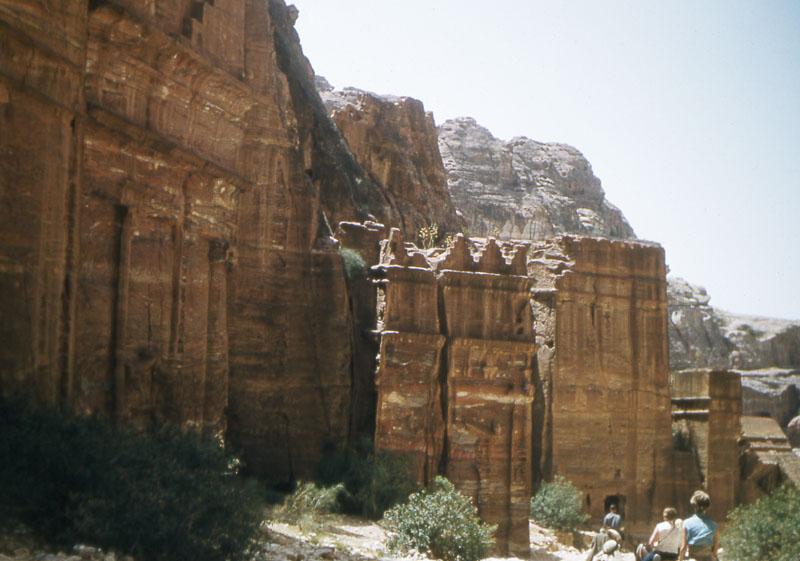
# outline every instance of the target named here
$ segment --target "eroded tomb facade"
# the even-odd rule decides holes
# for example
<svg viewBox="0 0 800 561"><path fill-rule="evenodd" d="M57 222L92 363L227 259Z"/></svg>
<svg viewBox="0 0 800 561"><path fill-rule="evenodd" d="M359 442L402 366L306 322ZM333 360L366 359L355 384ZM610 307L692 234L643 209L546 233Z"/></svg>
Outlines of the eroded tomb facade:
<svg viewBox="0 0 800 561"><path fill-rule="evenodd" d="M647 532L670 496L666 475L671 457L671 426L668 372L666 273L663 248L654 244L566 236L532 246L527 271L533 282L532 295L538 351L537 395L542 394L545 406L535 418L541 424L534 428L536 465L546 480L560 474L574 483L584 494L585 510L598 521L611 504L617 504L629 530Z"/></svg>
<svg viewBox="0 0 800 561"><path fill-rule="evenodd" d="M473 256L466 239L459 235L451 248L436 256L406 249L399 231L394 229L384 246L383 259L375 273L380 278L379 315L381 340L377 387L376 447L405 455L412 463L418 482L429 482L437 473L447 476L462 492L474 499L480 515L488 522L497 525L497 552L526 556L529 551L528 511L532 480L533 372L535 357L528 279L525 273L526 246L508 247L508 255L491 239Z"/></svg>

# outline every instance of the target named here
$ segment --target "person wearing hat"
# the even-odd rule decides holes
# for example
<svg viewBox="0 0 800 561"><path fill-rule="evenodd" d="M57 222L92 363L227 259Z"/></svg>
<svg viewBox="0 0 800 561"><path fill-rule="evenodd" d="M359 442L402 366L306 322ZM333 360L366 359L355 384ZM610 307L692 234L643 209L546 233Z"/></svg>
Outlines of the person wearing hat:
<svg viewBox="0 0 800 561"><path fill-rule="evenodd" d="M684 521L681 548L677 560L682 561L690 557L698 561L716 561L719 537L717 530L717 524L706 514L711 502L709 495L702 490L698 490L691 496L690 503L695 511L694 515Z"/></svg>

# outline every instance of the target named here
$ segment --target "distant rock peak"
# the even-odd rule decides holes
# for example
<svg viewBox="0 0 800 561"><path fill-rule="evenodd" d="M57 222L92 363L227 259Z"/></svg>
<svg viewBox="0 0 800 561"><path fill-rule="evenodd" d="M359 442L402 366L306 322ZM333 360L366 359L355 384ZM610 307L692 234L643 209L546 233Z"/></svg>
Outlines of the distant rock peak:
<svg viewBox="0 0 800 561"><path fill-rule="evenodd" d="M561 234L574 234L625 239L635 238L635 233L619 209L607 201L599 179L594 174L590 164L580 151L563 143L544 143L520 135L507 141L499 139L469 116L445 121L439 128L439 146L448 175L448 188L456 206L465 215L471 235L496 235L505 238L528 240L542 240Z"/></svg>

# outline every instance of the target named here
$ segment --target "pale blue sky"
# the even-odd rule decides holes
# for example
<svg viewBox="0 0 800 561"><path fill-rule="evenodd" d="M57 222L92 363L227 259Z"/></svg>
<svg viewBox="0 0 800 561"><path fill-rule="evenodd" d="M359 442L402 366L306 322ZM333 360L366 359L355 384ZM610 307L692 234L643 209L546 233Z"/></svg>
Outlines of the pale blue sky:
<svg viewBox="0 0 800 561"><path fill-rule="evenodd" d="M293 0L301 12L297 27L305 52L318 74L323 75L336 87L354 86L384 94L407 95L421 99L439 123L456 116L471 116L501 139L521 135L542 141L558 141L574 145L588 157L611 202L621 208L640 237L661 242L673 273L708 288L714 306L741 313L800 319L800 1L581 1Z"/></svg>

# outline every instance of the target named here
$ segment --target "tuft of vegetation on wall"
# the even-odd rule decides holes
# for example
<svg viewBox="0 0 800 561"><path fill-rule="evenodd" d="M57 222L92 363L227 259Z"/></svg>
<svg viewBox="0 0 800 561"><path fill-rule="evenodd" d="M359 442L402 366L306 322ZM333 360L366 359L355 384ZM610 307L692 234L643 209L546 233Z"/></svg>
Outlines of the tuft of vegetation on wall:
<svg viewBox="0 0 800 561"><path fill-rule="evenodd" d="M346 277L350 281L366 277L367 266L365 261L359 252L355 250L346 248L340 248L339 252L342 258Z"/></svg>
<svg viewBox="0 0 800 561"><path fill-rule="evenodd" d="M168 427L151 432L115 428L100 418L70 415L56 411L31 408L15 402L0 402L0 522L22 521L53 545L92 544L132 555L143 561L235 561L247 557L262 518L262 505L259 487L253 482L244 481L237 474L239 464L217 441Z"/></svg>

